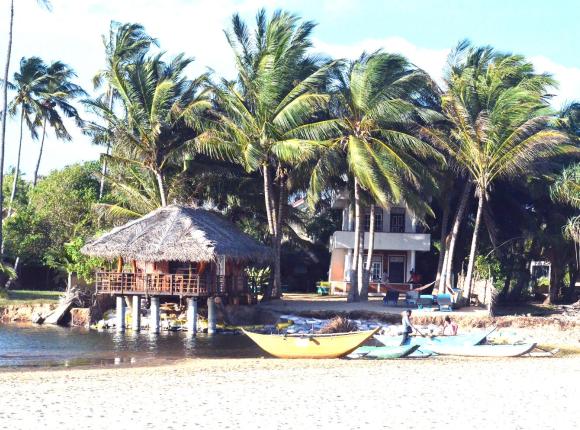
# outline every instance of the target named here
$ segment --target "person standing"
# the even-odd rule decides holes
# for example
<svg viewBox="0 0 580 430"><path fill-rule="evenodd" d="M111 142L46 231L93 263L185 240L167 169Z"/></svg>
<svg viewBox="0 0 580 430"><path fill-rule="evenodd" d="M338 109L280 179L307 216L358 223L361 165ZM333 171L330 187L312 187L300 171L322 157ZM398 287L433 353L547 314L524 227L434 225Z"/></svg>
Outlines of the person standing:
<svg viewBox="0 0 580 430"><path fill-rule="evenodd" d="M412 320L412 311L409 309L402 313L402 323L403 333L402 346L408 343L411 334L415 331L422 335L418 329L413 325Z"/></svg>

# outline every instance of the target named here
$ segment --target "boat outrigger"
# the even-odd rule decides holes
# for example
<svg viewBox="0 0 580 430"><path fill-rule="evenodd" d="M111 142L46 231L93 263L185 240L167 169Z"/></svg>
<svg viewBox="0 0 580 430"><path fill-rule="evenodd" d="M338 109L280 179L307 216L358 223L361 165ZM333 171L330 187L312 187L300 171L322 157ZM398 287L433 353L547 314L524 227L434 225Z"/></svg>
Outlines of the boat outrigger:
<svg viewBox="0 0 580 430"><path fill-rule="evenodd" d="M262 349L272 355L279 358L339 358L345 356L353 351L375 334L377 333L380 327L373 330L346 333L328 334L312 334L280 335L274 334L270 335L254 333L242 329L242 332L249 337Z"/></svg>

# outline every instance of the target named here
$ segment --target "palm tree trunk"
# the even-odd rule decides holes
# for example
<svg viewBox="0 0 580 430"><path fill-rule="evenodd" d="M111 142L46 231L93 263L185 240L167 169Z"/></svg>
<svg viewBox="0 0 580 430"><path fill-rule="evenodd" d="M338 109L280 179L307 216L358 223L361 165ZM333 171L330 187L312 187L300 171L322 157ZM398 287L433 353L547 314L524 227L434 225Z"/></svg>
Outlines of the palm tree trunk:
<svg viewBox="0 0 580 430"><path fill-rule="evenodd" d="M285 208L287 204L287 186L286 179L280 179L279 188L278 203L277 216L275 217L276 223L275 234L274 238L275 244L275 249L274 272L273 285L271 293L271 298L280 298L282 293L281 276L281 252L282 230L282 225L285 212Z"/></svg>
<svg viewBox="0 0 580 430"><path fill-rule="evenodd" d="M446 248L447 250L447 237L448 221L450 209L450 200L448 194L444 199L443 205L442 222L441 228L440 251L437 270L434 290L439 290L443 291L444 289L442 285L440 285L444 282L441 281L442 273L447 257ZM432 293L435 294L435 291Z"/></svg>
<svg viewBox="0 0 580 430"><path fill-rule="evenodd" d="M575 301L575 286L578 278L579 270L574 261L570 261L568 265L569 281L569 285L565 293L565 298L566 302L571 303Z"/></svg>
<svg viewBox="0 0 580 430"><path fill-rule="evenodd" d="M356 275L355 282L351 282L351 301L357 302L360 300L359 295L359 286L362 285L363 279L363 260L364 236L361 196L360 186L358 181L355 177L354 184L355 210L355 247L353 259L355 273Z"/></svg>
<svg viewBox="0 0 580 430"><path fill-rule="evenodd" d="M354 242L352 260L351 264L350 289L347 298L347 302L358 302L359 299L358 294L358 269L359 255L360 247L359 249L360 234L359 234L361 225L359 221L360 217L359 188L358 181L355 177L354 182Z"/></svg>
<svg viewBox="0 0 580 430"><path fill-rule="evenodd" d="M443 272L443 284L449 290L452 286L451 281L452 275L454 253L461 223L465 215L467 205L472 186L471 182L466 182L461 196L459 205L455 216L448 248L447 249L447 261L445 269Z"/></svg>
<svg viewBox="0 0 580 430"><path fill-rule="evenodd" d="M273 199L272 195L273 193L271 181L270 170L266 163L263 167L264 193L264 198L269 231L270 235L274 235L274 228L272 212L273 209L272 204Z"/></svg>
<svg viewBox="0 0 580 430"><path fill-rule="evenodd" d="M478 234L481 221L484 204L485 196L485 190L479 190L478 202L478 206L475 223L471 246L466 277L467 297L469 302L472 288L473 270L475 261L475 257L477 246Z"/></svg>
<svg viewBox="0 0 580 430"><path fill-rule="evenodd" d="M157 180L160 198L161 200L161 204L163 207L167 206L167 200L166 193L164 185L164 179L161 173L159 172L155 172L155 175Z"/></svg>
<svg viewBox="0 0 580 430"><path fill-rule="evenodd" d="M8 43L6 57L6 62L4 71L3 92L2 96L3 98L1 139L0 148L0 219L3 212L3 201L4 197L3 192L3 179L4 169L5 147L6 128L8 103L7 102L7 90L12 45L13 35L14 9L14 0L11 0L9 28ZM0 222L0 242L3 242L3 235L2 222ZM0 262L3 258L3 255L0 251Z"/></svg>
<svg viewBox="0 0 580 430"><path fill-rule="evenodd" d="M107 157L105 157L103 161L99 189L99 200L101 200L104 194L104 190L105 178L107 171ZM113 91L111 87L109 90L109 99L108 103L110 112L112 111L113 105ZM111 146L110 142L107 143L106 154L108 155L110 154Z"/></svg>
<svg viewBox="0 0 580 430"><path fill-rule="evenodd" d="M37 183L38 179L38 175L39 169L40 164L43 153L43 149L45 140L46 130L46 126L47 118L45 117L43 121L43 132L40 147L39 153L34 173L33 182L33 187L35 187Z"/></svg>
<svg viewBox="0 0 580 430"><path fill-rule="evenodd" d="M368 291L370 280L370 273L372 264L372 260L374 248L375 230L375 218L376 206L373 204L371 204L370 211L369 234L369 241L367 255L367 259L365 265L363 276L363 282L359 291L360 301L368 301Z"/></svg>
<svg viewBox="0 0 580 430"><path fill-rule="evenodd" d="M12 214L14 201L16 194L19 175L19 171L21 159L21 154L23 134L23 129L24 109L21 113L20 124L20 129L19 144L17 154L17 160L16 165L11 192L7 215L8 219ZM2 242L2 254L3 252L3 244Z"/></svg>

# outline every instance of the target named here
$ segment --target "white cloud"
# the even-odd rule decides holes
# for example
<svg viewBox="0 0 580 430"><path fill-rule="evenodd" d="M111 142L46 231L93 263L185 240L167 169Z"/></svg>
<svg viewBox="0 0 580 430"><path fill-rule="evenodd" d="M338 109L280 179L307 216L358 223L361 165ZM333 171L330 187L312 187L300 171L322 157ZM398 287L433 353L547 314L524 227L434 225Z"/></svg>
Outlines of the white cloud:
<svg viewBox="0 0 580 430"><path fill-rule="evenodd" d="M541 56L532 57L531 60L538 72L547 72L552 74L559 84L558 88L554 90L555 96L552 101L553 106L558 109L562 107L565 103L580 99L580 68L568 67L558 64L548 58Z"/></svg>
<svg viewBox="0 0 580 430"><path fill-rule="evenodd" d="M337 58L354 59L360 56L363 51L372 52L381 49L387 52L402 54L417 66L421 68L431 75L438 83L441 83L442 72L450 49L436 50L418 47L405 39L400 37L391 37L383 39L366 39L349 45L328 43L318 40L315 43L315 48L319 51Z"/></svg>

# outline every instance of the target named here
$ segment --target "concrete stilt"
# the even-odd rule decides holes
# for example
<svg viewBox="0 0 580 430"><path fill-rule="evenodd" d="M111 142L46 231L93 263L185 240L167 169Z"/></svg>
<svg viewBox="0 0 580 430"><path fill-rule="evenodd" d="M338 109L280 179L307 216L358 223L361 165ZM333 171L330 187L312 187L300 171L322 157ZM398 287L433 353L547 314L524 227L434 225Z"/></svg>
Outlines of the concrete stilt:
<svg viewBox="0 0 580 430"><path fill-rule="evenodd" d="M214 334L216 331L216 313L215 300L212 296L207 299L208 315L208 334Z"/></svg>
<svg viewBox="0 0 580 430"><path fill-rule="evenodd" d="M125 308L124 297L122 296L117 296L116 299L116 330L122 333L125 329Z"/></svg>
<svg viewBox="0 0 580 430"><path fill-rule="evenodd" d="M187 305L187 321L186 326L188 333L193 334L197 333L197 320L198 312L197 308L198 304L197 303L197 299L193 298L194 297L190 297L186 299Z"/></svg>
<svg viewBox="0 0 580 430"><path fill-rule="evenodd" d="M132 329L134 332L138 332L140 330L141 326L141 315L140 296L136 295L135 295L133 296L132 297L132 310L131 308L132 316L131 314L132 320Z"/></svg>
<svg viewBox="0 0 580 430"><path fill-rule="evenodd" d="M151 332L155 333L159 333L160 329L160 306L158 297L151 297L150 315L149 328Z"/></svg>

